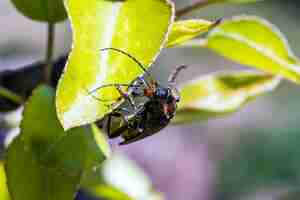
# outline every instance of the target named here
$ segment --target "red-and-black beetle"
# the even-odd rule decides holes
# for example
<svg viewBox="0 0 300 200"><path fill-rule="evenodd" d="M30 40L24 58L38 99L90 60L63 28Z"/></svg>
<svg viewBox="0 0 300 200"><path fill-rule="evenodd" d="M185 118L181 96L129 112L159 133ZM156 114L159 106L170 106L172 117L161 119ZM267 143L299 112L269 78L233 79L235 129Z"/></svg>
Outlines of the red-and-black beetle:
<svg viewBox="0 0 300 200"><path fill-rule="evenodd" d="M175 87L175 80L178 74L181 70L187 68L184 65L177 67L173 73L169 77L167 86L160 85L138 60L129 54L119 49L113 48L106 48L101 51L111 50L125 55L137 63L140 68L144 71L144 74L135 79L129 84L109 84L101 86L90 92L89 93L91 94L96 91L105 87L115 87L120 94L120 98L116 102L111 105L111 111L107 114L97 123L107 134L109 138L114 138L120 136L125 140L119 144L128 144L154 134L168 125L170 121L174 116L176 111L177 105L180 99L180 95ZM125 85L127 87L126 91L122 90Z"/></svg>

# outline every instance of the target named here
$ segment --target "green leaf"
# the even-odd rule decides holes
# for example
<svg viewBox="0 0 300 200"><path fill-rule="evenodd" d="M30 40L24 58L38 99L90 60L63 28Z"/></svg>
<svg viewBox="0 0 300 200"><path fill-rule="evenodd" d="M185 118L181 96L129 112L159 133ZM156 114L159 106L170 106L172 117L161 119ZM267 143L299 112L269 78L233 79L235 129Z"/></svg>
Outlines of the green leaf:
<svg viewBox="0 0 300 200"><path fill-rule="evenodd" d="M164 199L161 194L154 191L150 180L148 176L132 161L127 158L122 154L118 153L114 153L110 158L105 161L101 167L87 175L82 183L83 183L84 188L88 190L92 194L97 197L114 200L114 199L135 200L141 199L148 200L162 200Z"/></svg>
<svg viewBox="0 0 300 200"><path fill-rule="evenodd" d="M204 46L213 50L219 54L227 58L242 64L254 67L276 75L280 75L290 80L300 83L300 72L299 61L292 52L285 38L274 25L260 18L252 16L239 16L229 20L225 21L211 31L206 40L201 44Z"/></svg>
<svg viewBox="0 0 300 200"><path fill-rule="evenodd" d="M0 164L0 199L3 200L10 200L10 196L8 190L6 180L6 176L4 168L4 164L2 161Z"/></svg>
<svg viewBox="0 0 300 200"><path fill-rule="evenodd" d="M59 81L56 104L59 118L62 124L65 129L93 122L103 117L106 112L108 112L107 102L102 102L97 99L116 99L119 95L115 89L111 88L107 88L92 94L88 92L100 86L111 83L129 83L143 72L136 63L121 54L112 51L100 52L100 48L105 48L112 47L120 49L130 54L142 63L147 68L154 60L165 43L166 35L174 17L173 4L165 0L155 0L139 1L135 0L119 1L92 0L86 1L70 0L66 0L66 5L73 29L73 48L68 60L65 72Z"/></svg>
<svg viewBox="0 0 300 200"><path fill-rule="evenodd" d="M117 199L128 200L134 200L134 199L130 197L130 196L123 192L113 186L104 184L99 184L91 190L88 191L91 193L92 197L93 196L105 199L106 200L113 200Z"/></svg>
<svg viewBox="0 0 300 200"><path fill-rule="evenodd" d="M67 16L63 3L63 0L15 0L11 0L19 12L20 12L25 16L30 18L34 20L40 21L49 22L53 23L65 20Z"/></svg>
<svg viewBox="0 0 300 200"><path fill-rule="evenodd" d="M251 3L255 2L264 1L262 0L226 0L226 2L237 3Z"/></svg>
<svg viewBox="0 0 300 200"><path fill-rule="evenodd" d="M192 39L200 35L209 31L209 29L216 25L219 22L214 22L206 20L200 19L191 19L189 20L183 20L177 21L173 23L171 29L166 46L168 47L172 47Z"/></svg>
<svg viewBox="0 0 300 200"><path fill-rule="evenodd" d="M69 175L65 172L60 172L55 169L44 167L39 163L33 154L31 148L27 149L23 141L19 139L13 141L10 147L8 158L7 168L8 184L10 193L14 200L37 200L41 199L50 200L64 200L72 200L78 186L78 182L80 181L80 174Z"/></svg>
<svg viewBox="0 0 300 200"><path fill-rule="evenodd" d="M184 85L181 90L181 100L173 123L184 123L209 119L219 117L236 111L240 108L247 102L255 97L266 93L277 87L281 79L267 74L257 72L245 71L235 72L218 73L201 77Z"/></svg>
<svg viewBox="0 0 300 200"><path fill-rule="evenodd" d="M82 174L100 165L107 156L108 149L100 149L108 147L105 140L101 139L99 132L95 132L95 127L88 126L77 128L64 132L64 131L57 118L54 101L54 91L48 87L42 86L34 91L25 107L21 124L21 133L12 143L8 149L7 162L6 166L9 190L15 200L38 200L43 199L50 200L72 200L80 182Z"/></svg>

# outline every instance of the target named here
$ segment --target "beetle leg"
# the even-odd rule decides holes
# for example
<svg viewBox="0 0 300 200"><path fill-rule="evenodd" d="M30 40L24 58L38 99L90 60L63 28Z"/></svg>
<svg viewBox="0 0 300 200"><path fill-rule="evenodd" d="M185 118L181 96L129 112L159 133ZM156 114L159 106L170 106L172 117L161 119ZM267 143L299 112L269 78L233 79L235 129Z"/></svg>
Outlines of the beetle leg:
<svg viewBox="0 0 300 200"><path fill-rule="evenodd" d="M150 87L149 83L143 78L142 77L138 77L138 78L142 83L143 84L148 87Z"/></svg>
<svg viewBox="0 0 300 200"><path fill-rule="evenodd" d="M106 131L109 138L114 138L120 136L124 130L125 130L129 127L129 123L127 118L121 113L120 112L120 111L124 111L129 113L130 111L128 109L124 108L118 108L119 111L115 111L109 114L107 121ZM112 125L111 127L112 121L112 117L116 117L121 118L123 122L121 127L117 128L115 131L111 132Z"/></svg>
<svg viewBox="0 0 300 200"><path fill-rule="evenodd" d="M128 138L127 138L123 141L120 143L118 144L120 145L124 145L137 141L142 139L150 135L144 134L139 134L134 137Z"/></svg>
<svg viewBox="0 0 300 200"><path fill-rule="evenodd" d="M117 134L116 136L111 133L111 129L112 117L116 117L116 115L115 115L116 113L111 113L110 115L109 113L106 123L107 124L102 127L105 129L107 130L105 130L109 138L113 138L118 136Z"/></svg>
<svg viewBox="0 0 300 200"><path fill-rule="evenodd" d="M111 128L111 117L113 116L109 115L108 117L107 126L106 128L107 134L110 138L111 136L111 132L110 134Z"/></svg>
<svg viewBox="0 0 300 200"><path fill-rule="evenodd" d="M116 86L116 88L121 96L125 99L128 100L129 104L131 105L133 109L136 109L136 106L133 101L128 95L127 93L123 92L120 86Z"/></svg>
<svg viewBox="0 0 300 200"><path fill-rule="evenodd" d="M115 138L122 135L124 131L128 130L128 128L125 124L124 126L122 126L112 132L110 137L108 138Z"/></svg>
<svg viewBox="0 0 300 200"><path fill-rule="evenodd" d="M112 122L113 122L112 118L115 117L119 118L121 117L125 124L124 126L126 126L126 123L128 122L124 121L124 119L120 113L116 112L113 112L109 114L107 120L107 122L105 128L107 130L105 130L109 138L114 138L119 136L121 135L117 133L119 132L113 131L112 130ZM117 131L119 129L118 127Z"/></svg>

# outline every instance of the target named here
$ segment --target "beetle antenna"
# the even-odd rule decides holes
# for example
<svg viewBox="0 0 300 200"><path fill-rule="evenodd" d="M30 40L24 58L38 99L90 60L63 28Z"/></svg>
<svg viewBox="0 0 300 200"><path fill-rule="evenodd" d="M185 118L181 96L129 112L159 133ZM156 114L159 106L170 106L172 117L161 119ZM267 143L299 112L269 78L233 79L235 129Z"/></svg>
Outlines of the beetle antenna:
<svg viewBox="0 0 300 200"><path fill-rule="evenodd" d="M90 95L95 99L102 102L109 102L114 101L113 99L109 100L101 99L95 96L93 93L103 88L108 87L112 87L125 86L130 87L128 86L132 86L134 85L124 84L105 84L107 85L103 85L94 89L90 91L89 91L85 88L84 88L88 95Z"/></svg>
<svg viewBox="0 0 300 200"><path fill-rule="evenodd" d="M146 73L150 76L152 75L148 72L148 71L139 60L138 60L133 56L126 52L120 49L109 47L111 48L104 48L99 50L101 51L105 51L110 50L118 52L124 55L125 55L132 60Z"/></svg>
<svg viewBox="0 0 300 200"><path fill-rule="evenodd" d="M92 96L92 98L94 98L96 100L104 103L105 102L110 102L114 100L109 100L101 99L97 97L94 95L93 94L93 93L89 91L85 88L83 88L86 92L87 94Z"/></svg>
<svg viewBox="0 0 300 200"><path fill-rule="evenodd" d="M88 91L89 96L90 95L99 90L106 87L116 87L123 86L128 87L133 85L127 84L105 84L107 85L103 85L96 88L90 91Z"/></svg>
<svg viewBox="0 0 300 200"><path fill-rule="evenodd" d="M186 65L183 65L176 67L174 71L170 74L168 81L169 84L172 85L174 84L179 73L181 71L184 69L188 68L187 67Z"/></svg>

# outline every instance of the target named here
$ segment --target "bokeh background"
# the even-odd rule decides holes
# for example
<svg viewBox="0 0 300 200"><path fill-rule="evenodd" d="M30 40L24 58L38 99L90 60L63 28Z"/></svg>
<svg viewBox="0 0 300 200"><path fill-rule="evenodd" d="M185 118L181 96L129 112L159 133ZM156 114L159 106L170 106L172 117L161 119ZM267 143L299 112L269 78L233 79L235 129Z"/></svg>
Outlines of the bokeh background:
<svg viewBox="0 0 300 200"><path fill-rule="evenodd" d="M236 199L247 200L278 200L295 200L300 199L300 195L297 191L300 187L300 87L286 81L282 83L278 89L249 103L237 113L218 119L180 126L169 126L158 134L136 143L120 147L113 143L113 151L123 151L133 160L140 165L151 178L155 187L165 195L167 200L232 200ZM43 59L45 54L46 25L25 18L17 12L9 0L0 0L0 71L19 68ZM257 3L229 5L220 4L196 11L185 18L198 17L209 19L214 19L243 14L257 15L265 18L275 24L286 35L295 54L300 58L300 0L266 0ZM165 80L170 70L177 65L185 64L190 67L179 78L179 84L187 80L212 72L223 70L243 69L244 67L226 60L205 49L187 48L175 48L164 50L153 67L153 73L160 79ZM56 30L55 57L65 54L69 51L71 44L71 30L68 22L58 24ZM175 5L179 8L193 2L190 0L177 0ZM1 138L5 137L2 132Z"/></svg>

